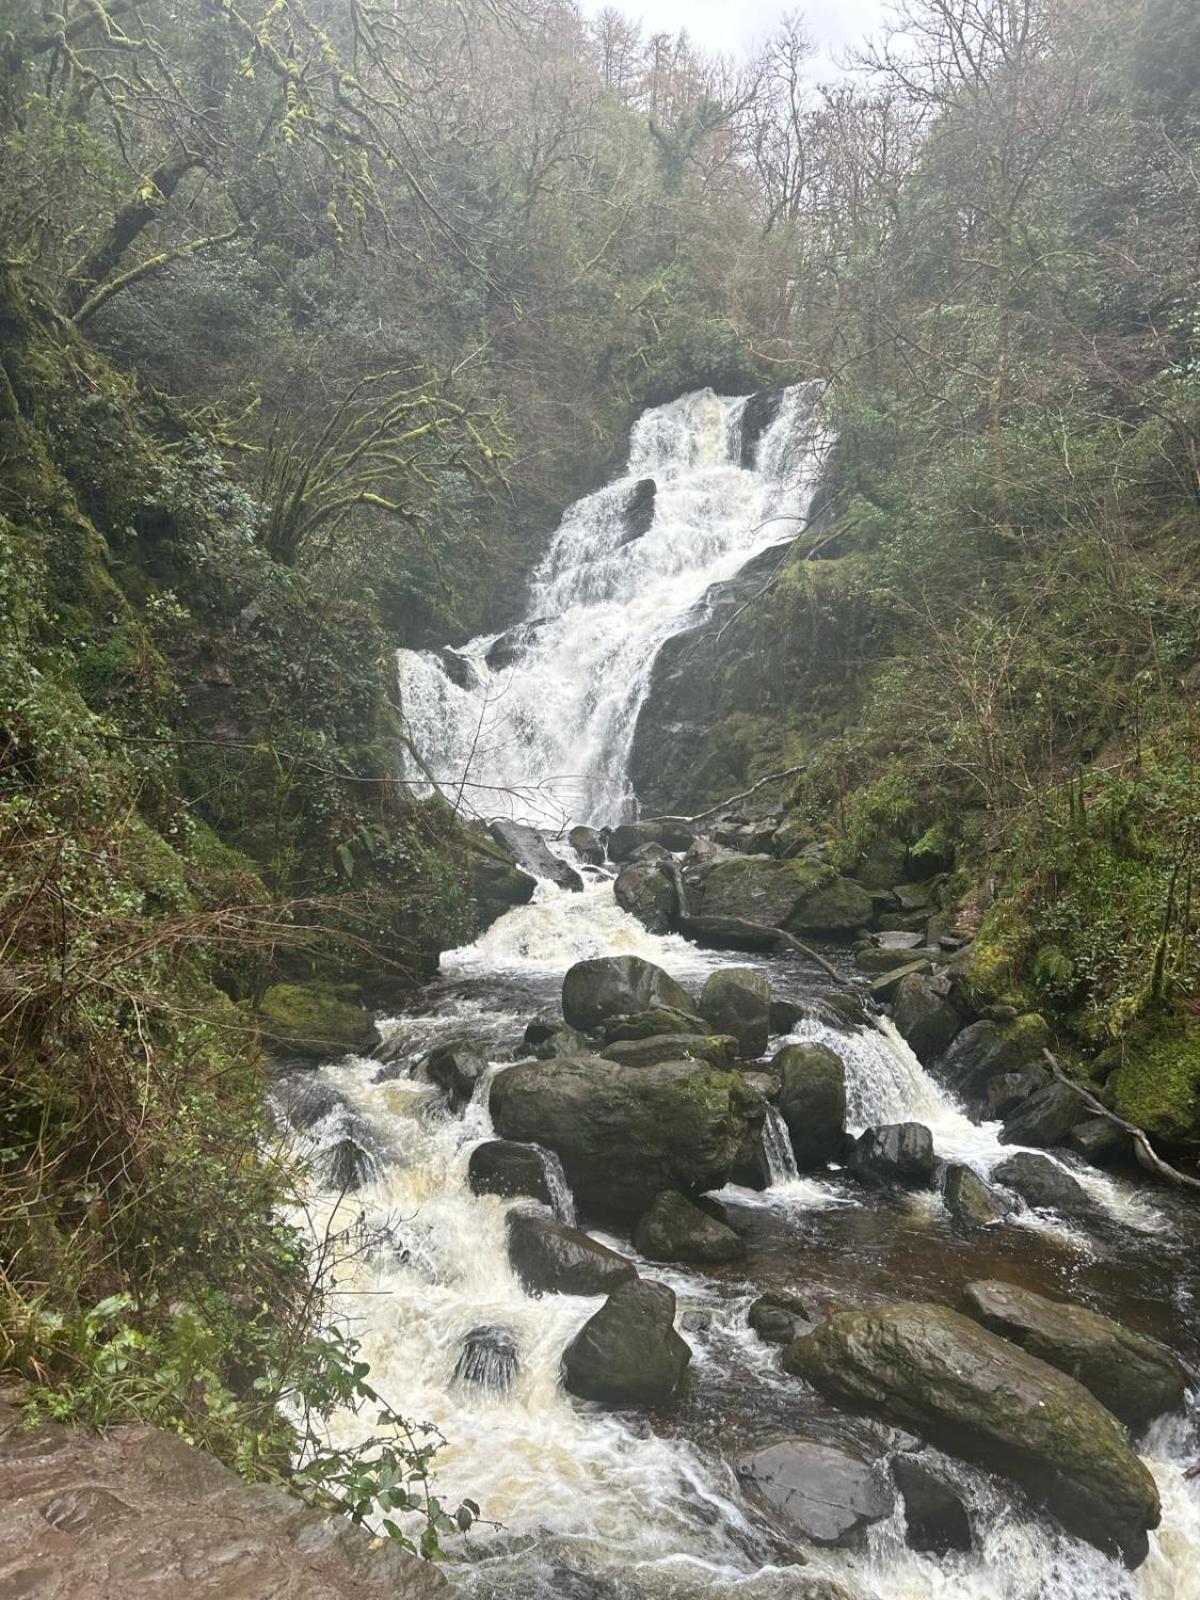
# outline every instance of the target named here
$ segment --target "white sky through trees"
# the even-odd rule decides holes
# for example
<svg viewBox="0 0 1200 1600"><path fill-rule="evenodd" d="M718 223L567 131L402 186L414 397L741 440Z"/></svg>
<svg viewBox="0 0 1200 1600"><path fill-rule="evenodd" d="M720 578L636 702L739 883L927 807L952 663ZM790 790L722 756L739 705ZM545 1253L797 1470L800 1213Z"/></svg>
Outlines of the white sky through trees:
<svg viewBox="0 0 1200 1600"><path fill-rule="evenodd" d="M737 54L768 32L787 10L802 13L808 32L818 47L819 59L815 66L818 75L833 65L836 57L879 27L887 10L887 0L809 0L805 5L782 0L689 0L607 0L632 19L640 19L646 32L686 30L700 49ZM584 11L591 16L603 8L606 0L584 0Z"/></svg>

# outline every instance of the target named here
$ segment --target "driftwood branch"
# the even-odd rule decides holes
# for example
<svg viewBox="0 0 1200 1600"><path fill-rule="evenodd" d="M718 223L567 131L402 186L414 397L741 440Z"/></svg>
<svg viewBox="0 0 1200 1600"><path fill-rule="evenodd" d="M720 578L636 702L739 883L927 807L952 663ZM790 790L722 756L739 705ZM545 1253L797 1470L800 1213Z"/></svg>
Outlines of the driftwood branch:
<svg viewBox="0 0 1200 1600"><path fill-rule="evenodd" d="M1098 1116L1127 1132L1132 1138L1137 1159L1143 1167L1177 1186L1200 1191L1200 1180L1180 1172L1165 1161L1155 1152L1144 1129L1122 1118L1107 1108L1089 1091L1068 1076L1049 1049L1044 1049L1043 1054L1055 1077L1074 1092Z"/></svg>
<svg viewBox="0 0 1200 1600"><path fill-rule="evenodd" d="M640 820L652 823L671 823L691 825L713 817L736 803L749 797L764 787L800 773L806 769L808 763L804 762L768 775L760 779L748 789L726 798L714 805L692 816L657 816Z"/></svg>

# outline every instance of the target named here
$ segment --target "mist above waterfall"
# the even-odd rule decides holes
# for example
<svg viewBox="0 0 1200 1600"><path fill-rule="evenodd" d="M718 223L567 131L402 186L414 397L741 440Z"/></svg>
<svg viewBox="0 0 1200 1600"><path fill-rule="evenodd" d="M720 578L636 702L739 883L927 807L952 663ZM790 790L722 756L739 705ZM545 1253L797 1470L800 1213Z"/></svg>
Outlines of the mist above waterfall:
<svg viewBox="0 0 1200 1600"><path fill-rule="evenodd" d="M570 506L531 580L526 621L505 635L481 635L454 653L452 678L441 654L400 651L399 682L407 734L439 786L476 815L511 815L543 826L574 822L615 823L636 813L628 778L629 750L656 653L700 607L710 586L730 578L762 551L793 539L806 525L830 441L822 409L823 383L811 382L783 390L773 417L756 441L743 434L748 397L728 398L704 389L645 412L632 430L628 463L620 478ZM427 775L415 768L408 776L420 790ZM645 529L630 505L650 514Z"/></svg>

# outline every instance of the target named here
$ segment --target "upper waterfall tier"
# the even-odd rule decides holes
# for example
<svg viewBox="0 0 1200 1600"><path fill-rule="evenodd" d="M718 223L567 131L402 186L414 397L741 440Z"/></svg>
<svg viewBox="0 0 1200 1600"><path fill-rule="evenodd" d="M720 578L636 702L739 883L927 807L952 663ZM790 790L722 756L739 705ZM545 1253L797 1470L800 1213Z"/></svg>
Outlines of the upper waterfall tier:
<svg viewBox="0 0 1200 1600"><path fill-rule="evenodd" d="M830 442L821 405L824 384L813 382L785 389L757 437L759 403L702 390L646 412L632 430L628 466L618 479L569 508L530 584L527 620L505 634L481 636L458 651L399 653L400 691L409 738L442 788L481 816L511 815L544 825L571 821L613 823L634 813L627 768L634 729L657 651L695 612L711 585L728 579L764 549L795 537L809 511Z"/></svg>

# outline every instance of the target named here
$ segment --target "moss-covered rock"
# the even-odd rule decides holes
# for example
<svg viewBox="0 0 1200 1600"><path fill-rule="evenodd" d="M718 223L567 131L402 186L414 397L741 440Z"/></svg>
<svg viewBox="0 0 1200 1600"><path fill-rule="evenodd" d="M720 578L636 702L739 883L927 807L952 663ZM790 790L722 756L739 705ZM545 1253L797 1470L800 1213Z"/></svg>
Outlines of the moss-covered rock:
<svg viewBox="0 0 1200 1600"><path fill-rule="evenodd" d="M891 1421L925 1431L945 1446L1012 1477L1075 1533L1104 1549L1117 1551L1134 1567L1148 1554L1148 1533L1161 1519L1155 1480L1131 1447L1122 1424L1077 1381L957 1313L939 1306L908 1303L837 1314L784 1350L784 1367L835 1397L877 1409Z"/></svg>
<svg viewBox="0 0 1200 1600"><path fill-rule="evenodd" d="M639 1252L650 1260L662 1262L673 1261L706 1264L732 1261L743 1253L743 1246L737 1234L724 1223L702 1210L677 1191L665 1191L657 1197L647 1212L639 1220L634 1231L634 1242Z"/></svg>
<svg viewBox="0 0 1200 1600"><path fill-rule="evenodd" d="M346 996L345 992L323 984L284 983L271 986L260 999L258 1010L260 1031L267 1041L282 1052L318 1060L353 1053L362 1053L370 1049L376 1037L375 1023L369 1012Z"/></svg>
<svg viewBox="0 0 1200 1600"><path fill-rule="evenodd" d="M734 857L716 861L704 871L697 902L691 909L699 915L740 920L799 933L819 933L844 936L871 922L874 903L863 886L841 876L829 864L806 858L780 860L763 857Z"/></svg>
<svg viewBox="0 0 1200 1600"><path fill-rule="evenodd" d="M1189 1028L1181 1019L1147 1022L1135 1026L1117 1047L1121 1062L1107 1080L1113 1096L1113 1108L1125 1119L1164 1139L1190 1142L1200 1139L1200 1028L1193 1023Z"/></svg>

